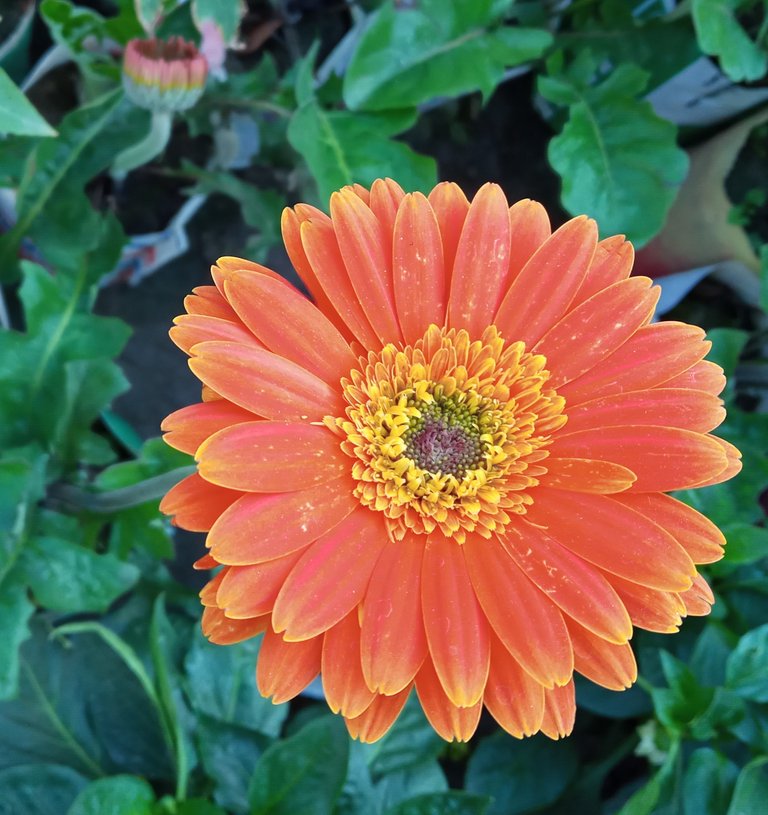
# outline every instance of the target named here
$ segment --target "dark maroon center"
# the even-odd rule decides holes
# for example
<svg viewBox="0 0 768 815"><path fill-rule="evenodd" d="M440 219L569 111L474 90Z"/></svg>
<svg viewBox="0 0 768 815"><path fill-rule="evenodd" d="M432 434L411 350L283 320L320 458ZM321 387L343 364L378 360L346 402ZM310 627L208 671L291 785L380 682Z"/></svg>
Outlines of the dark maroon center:
<svg viewBox="0 0 768 815"><path fill-rule="evenodd" d="M406 447L405 454L424 470L434 473L438 472L460 476L470 467L477 466L481 451L481 443L470 435L460 425L450 425L440 420L428 418L421 429L410 439Z"/></svg>

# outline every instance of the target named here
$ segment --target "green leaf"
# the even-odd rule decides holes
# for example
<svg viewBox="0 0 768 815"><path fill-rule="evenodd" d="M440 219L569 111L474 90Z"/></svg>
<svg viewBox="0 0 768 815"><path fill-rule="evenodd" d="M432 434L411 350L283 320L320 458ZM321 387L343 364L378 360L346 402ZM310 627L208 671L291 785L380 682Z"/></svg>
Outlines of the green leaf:
<svg viewBox="0 0 768 815"><path fill-rule="evenodd" d="M701 49L707 54L717 57L724 72L735 82L754 81L764 76L768 67L768 56L748 35L737 19L736 12L738 6L744 4L739 0L693 0L692 13L694 24Z"/></svg>
<svg viewBox="0 0 768 815"><path fill-rule="evenodd" d="M62 815L67 809L87 782L84 777L70 768L53 764L31 764L0 770L0 812L9 815Z"/></svg>
<svg viewBox="0 0 768 815"><path fill-rule="evenodd" d="M405 189L428 191L436 182L436 167L434 159L417 154L407 145L388 138L412 126L415 117L412 111L371 114L355 114L344 111L326 111L315 101L310 101L298 109L291 118L288 129L288 141L304 158L317 183L321 201L327 201L332 192L347 184L359 183L369 187L376 178L390 176L396 178Z"/></svg>
<svg viewBox="0 0 768 815"><path fill-rule="evenodd" d="M376 792L380 798L381 806L384 811L410 798L425 794L448 791L448 784L442 769L436 759L432 759L387 773L376 784Z"/></svg>
<svg viewBox="0 0 768 815"><path fill-rule="evenodd" d="M736 766L724 756L712 749L707 747L698 749L690 756L682 786L683 815L719 815L726 811L738 773Z"/></svg>
<svg viewBox="0 0 768 815"><path fill-rule="evenodd" d="M14 570L4 583L0 592L0 699L6 699L14 696L17 692L19 672L19 647L29 636L28 622L34 610L33 605L29 602L25 585Z"/></svg>
<svg viewBox="0 0 768 815"><path fill-rule="evenodd" d="M39 604L49 609L62 612L104 612L116 599L134 586L141 575L136 566L121 561L111 554L98 554L78 544L60 538L50 537L35 537L28 544L20 564L25 578Z"/></svg>
<svg viewBox="0 0 768 815"><path fill-rule="evenodd" d="M728 659L726 666L726 685L744 698L762 703L768 702L768 624L765 624L744 635Z"/></svg>
<svg viewBox="0 0 768 815"><path fill-rule="evenodd" d="M324 716L309 723L294 736L275 743L265 752L256 767L251 781L250 794L251 815L295 815L304 811L316 815L331 815L342 788L347 769L349 746L349 739L343 724L339 718Z"/></svg>
<svg viewBox="0 0 768 815"><path fill-rule="evenodd" d="M454 791L450 791L424 795L409 799L388 810L385 815L484 815L488 810L490 802L488 796L483 796Z"/></svg>
<svg viewBox="0 0 768 815"><path fill-rule="evenodd" d="M277 736L288 712L287 705L274 705L259 694L254 681L254 672L258 651L258 641L251 640L224 648L211 643L198 632L194 638L185 660L186 691L191 705L196 712L204 714L215 720L244 727L269 736Z"/></svg>
<svg viewBox="0 0 768 815"><path fill-rule="evenodd" d="M550 163L563 179L562 204L573 214L585 213L595 218L604 234L623 233L639 247L647 242L661 229L667 213L687 172L688 162L686 154L675 145L676 127L655 115L649 103L636 99L645 84L645 75L636 65L623 64L597 86L582 87L565 78L558 78L562 101L570 97L569 119L561 133L550 141L548 152Z"/></svg>
<svg viewBox="0 0 768 815"><path fill-rule="evenodd" d="M570 742L554 742L540 736L520 742L510 739L505 733L498 733L482 741L470 758L467 768L465 790L482 795L491 795L493 799L487 815L514 815L545 807L555 802L564 791L575 775L578 763L574 748Z"/></svg>
<svg viewBox="0 0 768 815"><path fill-rule="evenodd" d="M120 775L94 781L80 793L66 815L151 815L155 797L152 789L146 780L131 775Z"/></svg>
<svg viewBox="0 0 768 815"><path fill-rule="evenodd" d="M447 4L441 0L423 0L417 5L399 6L389 0L373 15L360 40L344 77L344 101L353 110L383 110L414 106L437 97L450 97L478 90L487 98L502 79L505 68L539 57L553 40L545 30L502 27L490 0L457 0Z"/></svg>
<svg viewBox="0 0 768 815"><path fill-rule="evenodd" d="M754 760L747 765L739 775L727 815L754 815L762 811L768 798L768 757L762 757Z"/></svg>
<svg viewBox="0 0 768 815"><path fill-rule="evenodd" d="M37 111L24 94L12 81L0 66L0 134L11 134L27 136L47 137L55 136L56 132Z"/></svg>
<svg viewBox="0 0 768 815"><path fill-rule="evenodd" d="M755 562L768 556L768 529L744 523L735 523L724 528L723 532L727 540L726 555L726 563L731 564L746 564Z"/></svg>

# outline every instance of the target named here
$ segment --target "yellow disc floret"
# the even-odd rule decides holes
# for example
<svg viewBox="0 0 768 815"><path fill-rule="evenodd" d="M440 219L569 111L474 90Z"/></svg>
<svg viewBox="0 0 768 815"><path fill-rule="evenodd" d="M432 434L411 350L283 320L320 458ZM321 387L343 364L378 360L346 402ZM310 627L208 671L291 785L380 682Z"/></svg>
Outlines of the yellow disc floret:
<svg viewBox="0 0 768 815"><path fill-rule="evenodd" d="M505 343L494 326L487 328L480 340L472 341L465 330L445 330L432 325L417 343L401 349L390 343L377 353L371 352L342 384L348 405L345 417L328 417L325 424L343 435L342 449L354 459L352 474L357 481L356 494L361 503L388 516L391 537L401 540L408 530L426 534L436 529L462 543L468 530L488 537L507 523L510 513L522 513L531 500L527 492L546 470L539 464L548 454L546 448L552 433L565 423L564 399L545 385L549 377L544 356L526 352L523 342Z"/></svg>

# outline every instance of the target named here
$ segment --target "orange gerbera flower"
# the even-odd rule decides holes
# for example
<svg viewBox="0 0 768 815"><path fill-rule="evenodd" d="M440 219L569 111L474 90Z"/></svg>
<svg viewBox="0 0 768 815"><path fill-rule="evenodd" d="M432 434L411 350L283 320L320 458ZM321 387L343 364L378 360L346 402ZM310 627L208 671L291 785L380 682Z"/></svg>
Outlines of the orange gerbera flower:
<svg viewBox="0 0 768 815"><path fill-rule="evenodd" d="M595 222L575 217L552 234L545 210L530 199L509 206L499 186L486 184L470 204L456 184L440 184L426 197L387 180L343 189L331 197L331 218L307 204L284 211L285 245L315 304L271 271L248 261L223 257L212 270L215 285L197 288L170 333L203 383L203 402L173 413L164 423L168 444L195 455L200 470L170 491L161 506L184 528L209 532L201 568L223 567L202 591L204 632L216 643L230 643L265 632L256 675L261 692L279 702L294 697L321 671L326 700L357 738L373 742L389 729L414 685L428 719L443 738L469 740L484 705L504 729L518 737L542 731L555 739L570 732L574 717L573 671L616 691L632 685L637 671L629 641L634 627L675 632L684 616L706 614L714 597L694 566L721 558L723 536L706 518L663 492L725 481L740 470L738 450L708 433L723 420L721 369L703 358L710 347L701 329L676 322L650 324L658 292L645 277L629 278L634 250L621 236L598 241Z"/></svg>

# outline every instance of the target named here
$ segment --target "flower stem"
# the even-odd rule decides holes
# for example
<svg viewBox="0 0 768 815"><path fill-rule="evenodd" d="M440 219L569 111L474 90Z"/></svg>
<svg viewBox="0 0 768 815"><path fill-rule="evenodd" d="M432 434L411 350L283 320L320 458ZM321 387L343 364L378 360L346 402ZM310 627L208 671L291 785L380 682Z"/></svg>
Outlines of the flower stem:
<svg viewBox="0 0 768 815"><path fill-rule="evenodd" d="M118 178L122 178L133 169L148 163L163 151L170 138L173 115L170 111L156 111L152 113L150 130L142 140L119 153L115 159L111 172Z"/></svg>

